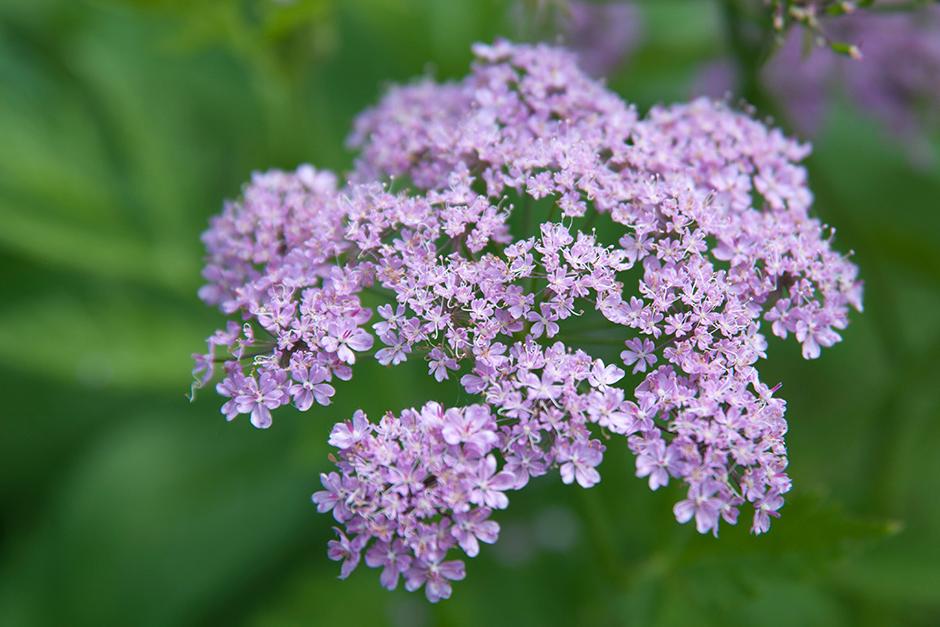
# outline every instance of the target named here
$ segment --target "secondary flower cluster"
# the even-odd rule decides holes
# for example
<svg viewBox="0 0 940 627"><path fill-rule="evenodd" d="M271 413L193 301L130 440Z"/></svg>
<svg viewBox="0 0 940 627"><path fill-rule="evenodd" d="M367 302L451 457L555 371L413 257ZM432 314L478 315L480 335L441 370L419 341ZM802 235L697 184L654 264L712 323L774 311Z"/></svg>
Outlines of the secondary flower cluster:
<svg viewBox="0 0 940 627"><path fill-rule="evenodd" d="M479 541L491 543L497 539L498 523L488 520L492 508L503 509L509 504L504 492L515 482L512 473L497 471L497 461L492 453L499 441L496 422L487 405L445 409L436 403L429 403L420 410L404 410L398 418L388 413L378 425L371 425L359 411L350 423L335 426L329 442L340 450L339 473L321 476L325 490L312 495L320 512L333 511L335 519L346 527L353 539L337 528L338 540L329 542L329 557L343 561L341 576L346 577L356 566L367 543L374 539L364 557L369 567L384 569L379 579L386 588L395 589L402 574L409 591L425 585L427 597L433 602L450 596L450 581L464 578L464 563L458 560L444 561L449 551L457 546L471 558L479 553Z"/></svg>
<svg viewBox="0 0 940 627"><path fill-rule="evenodd" d="M422 359L435 381L457 378L476 404L452 408L433 403L370 423L362 413L334 428L329 442L338 448L337 472L324 474L314 501L342 526L328 552L346 577L360 561L382 570L381 583L392 589L402 576L408 589L424 588L430 601L446 598L465 567L452 553L478 554L478 542L495 542L499 527L489 516L509 503L505 493L557 468L563 481L587 488L599 482L604 438L620 437L636 457L636 473L656 489L678 479L688 492L674 507L675 518L716 536L721 519L732 525L747 504L754 533L766 532L787 491L784 404L759 378L755 365L766 356L762 320L780 337L795 336L808 359L839 340L851 307L862 308L856 267L831 247L831 232L807 214L812 200L801 161L809 149L724 104L705 100L652 110L645 118L577 68L574 56L559 48L498 43L477 46L471 74L457 84L426 81L391 89L378 106L359 117L351 141L361 155L345 184L313 167L256 175L238 202L228 204L204 237L209 254L203 299L240 318L210 338L208 354L197 356L197 386L212 381L216 363L223 362L224 378L217 384L227 419L247 413L256 427L271 426L271 410L290 403L302 410L331 403L333 379L348 380L358 359L370 358L389 366ZM594 321L593 337L621 343L621 364L606 363L580 346L570 328ZM624 365L642 379L631 395L622 388ZM361 302L366 295L384 301L375 314Z"/></svg>

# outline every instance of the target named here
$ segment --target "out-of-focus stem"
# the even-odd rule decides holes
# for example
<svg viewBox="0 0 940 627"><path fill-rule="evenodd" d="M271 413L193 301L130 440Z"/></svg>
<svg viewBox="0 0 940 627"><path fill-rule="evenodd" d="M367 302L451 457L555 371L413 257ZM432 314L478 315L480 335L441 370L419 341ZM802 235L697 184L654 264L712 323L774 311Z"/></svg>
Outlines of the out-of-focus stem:
<svg viewBox="0 0 940 627"><path fill-rule="evenodd" d="M759 109L768 113L773 112L772 104L764 89L760 79L760 70L774 47L774 38L767 24L756 23L749 19L739 0L721 0L722 15L732 54L737 69L740 91L746 100ZM749 27L754 27L754 31L749 33Z"/></svg>

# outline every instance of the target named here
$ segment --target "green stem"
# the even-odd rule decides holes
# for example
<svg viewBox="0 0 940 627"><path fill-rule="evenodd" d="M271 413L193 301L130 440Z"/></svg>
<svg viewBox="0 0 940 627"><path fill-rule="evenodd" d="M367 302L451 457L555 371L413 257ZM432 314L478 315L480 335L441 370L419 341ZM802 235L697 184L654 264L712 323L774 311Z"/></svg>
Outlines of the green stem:
<svg viewBox="0 0 940 627"><path fill-rule="evenodd" d="M732 55L737 68L740 92L746 100L759 109L770 112L773 108L760 79L760 71L773 49L774 38L770 30L770 20L761 20L756 23L749 18L739 0L722 0L722 15L725 29L727 33ZM755 32L749 32L749 26L756 26Z"/></svg>

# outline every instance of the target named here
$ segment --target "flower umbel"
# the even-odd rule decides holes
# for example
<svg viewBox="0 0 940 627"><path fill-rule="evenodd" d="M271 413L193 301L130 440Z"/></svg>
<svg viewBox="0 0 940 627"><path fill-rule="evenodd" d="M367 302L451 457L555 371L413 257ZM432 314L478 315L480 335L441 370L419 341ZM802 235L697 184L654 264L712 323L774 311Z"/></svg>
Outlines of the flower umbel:
<svg viewBox="0 0 940 627"><path fill-rule="evenodd" d="M438 84L426 80L390 90L376 107L359 116L350 142L361 153L347 182L308 166L256 175L239 201L227 204L203 238L209 250L202 299L241 319L210 337L208 354L197 356L197 385L210 382L215 364L223 361L224 377L218 385L227 419L248 413L254 426L268 427L275 408L292 403L300 410L332 402L335 379L346 381L365 358L390 366L421 358L435 381L457 378L474 403L454 408L433 402L370 422L361 411L331 432L338 470L321 476L323 488L312 497L320 512L331 512L340 526L328 552L346 577L364 558L386 588L423 589L431 602L451 596L451 584L466 575L459 553L472 557L499 535L493 513L508 506L510 492L557 468L563 482L590 488L602 479L598 468L607 447L626 446L636 457L636 471L654 490L676 479L689 491L673 510L678 521L717 535L721 519L732 525L747 506L755 534L767 531L791 485L787 475L785 403L759 377L756 364L766 357L763 320L775 335L796 337L808 359L839 340L851 308L862 309L857 267L831 248L831 233L808 214L812 198L801 162L810 149L729 106L707 100L653 109L645 118L579 69L571 53L552 47L500 43L476 46L472 72L461 82ZM604 363L565 332L581 316L598 320L603 339L619 344L622 363ZM617 231L609 242L590 225L599 214ZM361 300L365 291L388 300L374 314ZM630 395L620 386L630 370L643 378ZM384 184L395 176L409 183L396 193ZM546 218L531 207L550 204Z"/></svg>

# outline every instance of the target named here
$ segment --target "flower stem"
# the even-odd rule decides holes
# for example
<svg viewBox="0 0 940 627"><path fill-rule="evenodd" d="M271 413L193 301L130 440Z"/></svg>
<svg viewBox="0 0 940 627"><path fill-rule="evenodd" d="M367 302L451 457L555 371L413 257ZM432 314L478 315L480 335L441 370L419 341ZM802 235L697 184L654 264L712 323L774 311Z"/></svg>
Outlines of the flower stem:
<svg viewBox="0 0 940 627"><path fill-rule="evenodd" d="M772 52L774 39L769 27L770 20L766 20L767 24L761 23L755 33L748 29L752 24L739 0L722 0L722 15L732 54L738 71L740 92L747 101L759 109L769 113L773 108L760 80L760 69Z"/></svg>

